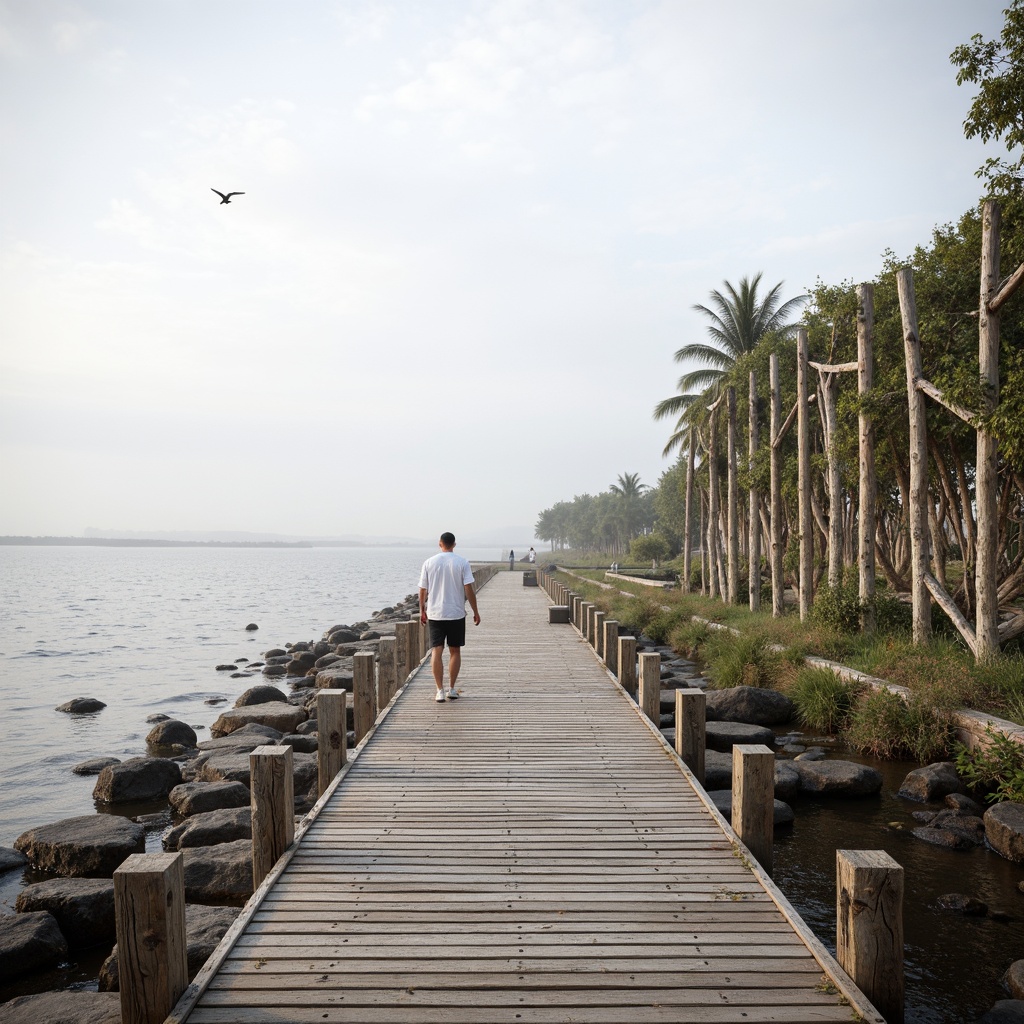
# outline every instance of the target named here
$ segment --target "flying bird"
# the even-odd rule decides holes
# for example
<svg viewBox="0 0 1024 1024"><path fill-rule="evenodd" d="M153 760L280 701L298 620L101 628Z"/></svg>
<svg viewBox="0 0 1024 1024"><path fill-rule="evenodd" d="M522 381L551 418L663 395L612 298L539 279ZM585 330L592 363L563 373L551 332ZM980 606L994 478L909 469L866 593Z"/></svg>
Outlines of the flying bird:
<svg viewBox="0 0 1024 1024"><path fill-rule="evenodd" d="M221 205L229 203L232 196L241 195L246 194L243 192L230 192L226 194L222 193L215 189L211 188L211 190L221 197Z"/></svg>

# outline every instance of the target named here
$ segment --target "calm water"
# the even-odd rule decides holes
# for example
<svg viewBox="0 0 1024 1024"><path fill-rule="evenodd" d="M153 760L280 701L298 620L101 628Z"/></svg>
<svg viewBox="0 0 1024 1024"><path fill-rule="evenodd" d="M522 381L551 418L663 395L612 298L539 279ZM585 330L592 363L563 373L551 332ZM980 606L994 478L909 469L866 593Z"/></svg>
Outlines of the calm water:
<svg viewBox="0 0 1024 1024"><path fill-rule="evenodd" d="M25 829L72 815L92 813L95 778L74 776L70 767L86 758L103 755L126 757L145 754L146 716L160 711L207 731L220 712L203 701L218 696L231 700L263 677L231 679L214 666L241 658L257 661L262 651L289 642L316 639L331 625L357 621L415 591L420 566L437 548L351 548L273 549L141 548L0 546L0 749L0 845L9 846ZM55 713L56 705L78 696L95 697L109 705L98 714L82 716ZM498 559L501 551L459 548L460 554L475 560ZM250 621L260 626L257 632L244 631Z"/></svg>

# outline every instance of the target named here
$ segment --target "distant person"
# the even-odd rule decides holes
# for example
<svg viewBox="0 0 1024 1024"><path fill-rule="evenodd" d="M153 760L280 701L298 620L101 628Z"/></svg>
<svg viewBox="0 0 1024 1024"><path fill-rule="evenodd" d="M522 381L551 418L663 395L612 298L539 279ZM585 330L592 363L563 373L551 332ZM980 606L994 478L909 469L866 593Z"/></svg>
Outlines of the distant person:
<svg viewBox="0 0 1024 1024"><path fill-rule="evenodd" d="M514 550L510 550L509 555L509 571L512 571L514 567L515 557Z"/></svg>
<svg viewBox="0 0 1024 1024"><path fill-rule="evenodd" d="M536 554L534 548L531 546L528 554L527 559L530 564L536 564Z"/></svg>
<svg viewBox="0 0 1024 1024"><path fill-rule="evenodd" d="M444 532L438 541L441 552L426 560L421 569L419 585L419 605L421 622L429 625L432 672L436 686L435 700L442 704L445 700L443 681L443 651L446 640L449 648L449 684L447 700L457 700L456 682L461 666L461 648L465 645L466 625L465 603L468 599L473 612L474 625L479 625L480 621L470 562L454 553L455 537L451 532Z"/></svg>

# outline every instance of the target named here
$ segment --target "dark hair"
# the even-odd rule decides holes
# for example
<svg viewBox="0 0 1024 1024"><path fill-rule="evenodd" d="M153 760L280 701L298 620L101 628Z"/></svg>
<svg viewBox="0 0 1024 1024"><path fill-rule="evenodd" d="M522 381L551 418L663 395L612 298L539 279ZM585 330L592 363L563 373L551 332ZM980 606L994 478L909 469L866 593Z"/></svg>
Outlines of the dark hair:
<svg viewBox="0 0 1024 1024"><path fill-rule="evenodd" d="M455 536L450 532L445 532L440 535L440 540L443 545L447 547L451 547L455 545Z"/></svg>

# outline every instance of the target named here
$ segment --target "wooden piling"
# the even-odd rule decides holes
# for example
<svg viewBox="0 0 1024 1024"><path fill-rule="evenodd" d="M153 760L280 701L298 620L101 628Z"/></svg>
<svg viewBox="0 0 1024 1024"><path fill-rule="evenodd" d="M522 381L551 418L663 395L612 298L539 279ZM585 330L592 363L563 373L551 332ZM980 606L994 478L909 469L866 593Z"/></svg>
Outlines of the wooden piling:
<svg viewBox="0 0 1024 1024"><path fill-rule="evenodd" d="M397 686L403 686L408 676L408 666L409 623L401 621L396 623L395 628L396 649L395 654Z"/></svg>
<svg viewBox="0 0 1024 1024"><path fill-rule="evenodd" d="M378 669L377 694L378 712L389 704L398 688L396 666L396 651L397 643L395 637L381 637L378 647Z"/></svg>
<svg viewBox="0 0 1024 1024"><path fill-rule="evenodd" d="M642 653L639 658L638 704L649 720L656 726L660 726L660 667L661 659L659 653Z"/></svg>
<svg viewBox="0 0 1024 1024"><path fill-rule="evenodd" d="M606 615L605 611L597 610L594 615L594 648L598 658L603 660L604 656L604 626Z"/></svg>
<svg viewBox="0 0 1024 1024"><path fill-rule="evenodd" d="M695 776L699 784L703 787L705 781L706 717L706 695L701 689L676 689L675 718L675 751Z"/></svg>
<svg viewBox="0 0 1024 1024"><path fill-rule="evenodd" d="M322 795L346 762L347 756L347 694L346 690L322 689L317 693L318 781L318 795Z"/></svg>
<svg viewBox="0 0 1024 1024"><path fill-rule="evenodd" d="M358 652L353 657L353 715L356 743L360 742L372 726L377 716L377 700L374 674L375 658L373 652Z"/></svg>
<svg viewBox="0 0 1024 1024"><path fill-rule="evenodd" d="M119 961L121 1024L162 1024L188 984L187 946L185 923L184 861L182 853L132 854L113 872L115 922Z"/></svg>
<svg viewBox="0 0 1024 1024"><path fill-rule="evenodd" d="M293 757L291 745L258 746L250 755L253 876L254 889L259 887L278 859L293 842L295 825L294 820Z"/></svg>
<svg viewBox="0 0 1024 1024"><path fill-rule="evenodd" d="M903 868L884 851L853 850L837 850L837 960L889 1024L904 1024L904 949L902 908L904 881Z"/></svg>
<svg viewBox="0 0 1024 1024"><path fill-rule="evenodd" d="M603 657L606 667L612 674L617 676L618 656L618 636L619 622L615 620L605 620L604 627Z"/></svg>
<svg viewBox="0 0 1024 1024"><path fill-rule="evenodd" d="M732 805L732 828L768 875L772 874L773 864L774 793L774 753L764 744L737 744L733 748Z"/></svg>
<svg viewBox="0 0 1024 1024"><path fill-rule="evenodd" d="M619 636L618 641L618 651L617 655L618 667L617 681L629 694L635 698L637 693L636 654L636 639L632 636Z"/></svg>

